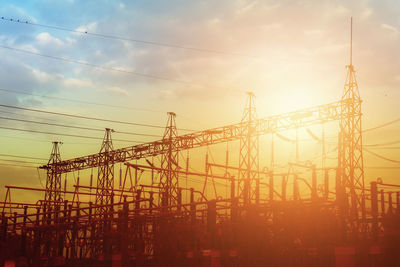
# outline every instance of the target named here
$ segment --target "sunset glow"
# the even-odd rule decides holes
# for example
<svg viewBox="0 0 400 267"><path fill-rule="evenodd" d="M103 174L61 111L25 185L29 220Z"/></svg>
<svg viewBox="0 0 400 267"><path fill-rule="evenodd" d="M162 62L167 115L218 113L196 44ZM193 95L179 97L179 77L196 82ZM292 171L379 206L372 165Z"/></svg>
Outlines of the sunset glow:
<svg viewBox="0 0 400 267"><path fill-rule="evenodd" d="M32 216L42 208L41 221L46 222L46 210L67 212L66 199L77 209L77 220L82 248L91 247L79 257L94 260L110 257L113 249L136 264L143 266L161 258L187 266L180 258L208 257L212 259L238 253L246 266L263 266L272 262L279 262L278 266L296 266L284 261L286 251L295 262L297 247L309 252L300 266L319 266L308 261L319 245L326 241L338 264L341 250L374 236L373 245L382 245L376 239L390 232L382 220L392 213L392 202L399 211L400 191L380 192L380 203L374 185L385 191L392 185L398 190L400 170L400 0L319 1L302 0L290 1L73 1L4 1L0 3L0 193L2 216L7 224L16 208L22 215L24 204L31 203L24 211ZM68 262L76 253L57 229L60 247L57 251L46 244L33 253L43 258L59 256ZM203 232L198 232L189 243L168 237L186 231L201 220ZM112 236L122 242L106 248L106 227L111 231L122 232L121 227L132 230L130 238ZM153 219L153 210L160 220L150 226L142 224L148 236L132 226L140 216ZM30 220L27 250L36 242L39 219ZM176 218L192 218L179 226L161 217L169 212ZM85 241L91 219L107 222L90 230L91 241ZM262 248L271 251L275 246L280 258L262 258ZM360 98L342 99L345 89L359 93ZM157 232L170 250L154 246ZM294 204L280 214L275 208L276 203ZM321 243L310 234L313 227L321 232ZM24 227L9 233L23 240ZM262 233L265 241L258 252L256 244ZM331 232L347 238L339 241L327 233ZM198 217L192 212L194 202L198 203ZM3 256L0 242L0 266L7 259ZM161 232L164 221L172 231ZM248 260L255 254L260 256L259 262ZM377 216L375 201L383 206ZM94 219L88 215L94 202ZM126 219L126 226L119 222L114 218ZM246 230L235 233L238 224ZM102 250L94 249L96 239ZM203 266L230 266L211 263ZM313 204L321 208L316 214ZM359 237L368 230L368 237ZM32 265L36 259L27 257ZM231 252L222 251L225 245Z"/></svg>

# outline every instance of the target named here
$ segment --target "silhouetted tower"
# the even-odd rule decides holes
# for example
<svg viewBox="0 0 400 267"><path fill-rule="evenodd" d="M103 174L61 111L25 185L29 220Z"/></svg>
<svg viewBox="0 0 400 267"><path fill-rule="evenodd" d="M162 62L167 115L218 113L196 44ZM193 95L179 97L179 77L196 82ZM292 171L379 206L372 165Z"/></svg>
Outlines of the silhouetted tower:
<svg viewBox="0 0 400 267"><path fill-rule="evenodd" d="M59 147L62 142L53 142L52 151L49 160L47 164L40 167L42 169L47 169L46 185L45 198L45 202L43 206L43 217L48 224L54 223L58 217L62 201L61 184L61 173L59 170L61 162L60 152ZM39 247L37 248L40 252L43 248L43 254L50 257L56 256L57 251L57 247L52 245L51 240L59 240L59 232L54 232L50 230L45 232L43 236L48 242L45 242L43 247Z"/></svg>
<svg viewBox="0 0 400 267"><path fill-rule="evenodd" d="M106 130L101 147L100 152L102 156L100 159L100 165L98 169L98 174L96 196L96 205L107 205L112 203L112 196L114 184L114 174L113 149L111 134L113 131L112 129L106 128ZM97 214L102 214L106 212L108 207L98 207Z"/></svg>
<svg viewBox="0 0 400 267"><path fill-rule="evenodd" d="M351 115L341 118L340 125L338 159L341 181L342 201L347 202L347 196L350 196L350 217L352 222L359 222L360 218L365 219L364 177L362 139L362 118L361 105L362 101L360 97L354 66L352 64L352 18L351 20L350 49L350 64L346 66L347 71L345 84L342 99L345 103L343 112ZM362 230L359 223L353 224L355 229Z"/></svg>
<svg viewBox="0 0 400 267"><path fill-rule="evenodd" d="M163 169L160 174L160 182L163 189L161 200L163 206L171 205L176 204L176 197L178 193L178 173L176 172L179 168L178 163L178 157L179 153L176 147L176 143L173 139L177 137L178 133L177 132L175 117L176 119L176 114L172 112L168 112L168 119L166 127L164 133L162 141L165 148L165 153L161 155L161 168Z"/></svg>
<svg viewBox="0 0 400 267"><path fill-rule="evenodd" d="M113 210L112 204L113 204L114 171L114 166L113 147L111 135L113 131L112 129L106 128L106 130L100 150L100 163L98 168L98 172L96 194L96 207L95 214L98 221L97 225L95 238L98 242L94 242L91 253L97 256L103 253L106 260L111 256L111 246L107 239L108 232L110 231L111 219L110 217Z"/></svg>
<svg viewBox="0 0 400 267"><path fill-rule="evenodd" d="M46 185L45 200L47 211L54 211L56 206L62 202L61 185L61 172L58 171L58 165L61 161L59 146L60 146L61 142L53 142L53 146L52 150L47 166L47 174Z"/></svg>
<svg viewBox="0 0 400 267"><path fill-rule="evenodd" d="M248 92L247 102L241 122L247 126L241 134L240 143L240 147L238 183L239 195L243 200L245 204L249 204L254 198L258 203L259 197L259 144L258 135L256 135L256 119L257 119L255 103L255 96L252 92Z"/></svg>

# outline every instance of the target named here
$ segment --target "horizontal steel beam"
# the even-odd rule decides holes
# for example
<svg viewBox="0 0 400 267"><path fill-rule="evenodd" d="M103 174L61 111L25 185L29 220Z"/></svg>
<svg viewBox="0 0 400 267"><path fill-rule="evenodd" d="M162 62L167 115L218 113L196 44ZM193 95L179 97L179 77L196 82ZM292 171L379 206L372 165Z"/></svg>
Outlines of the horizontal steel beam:
<svg viewBox="0 0 400 267"><path fill-rule="evenodd" d="M301 127L305 127L316 124L340 120L346 117L360 115L358 114L349 114L347 111L349 106L356 104L361 100L353 99L346 99L340 101L301 110L280 115L272 116L248 122L244 122L201 131L178 136L171 140L165 139L141 144L118 149L108 152L99 153L41 166L41 168L53 171L59 173L63 173L97 167L111 163L119 163L163 154L167 152L170 147L170 142L174 142L173 147L178 151L206 146L240 139L246 132L249 128L253 131L253 135L262 135Z"/></svg>

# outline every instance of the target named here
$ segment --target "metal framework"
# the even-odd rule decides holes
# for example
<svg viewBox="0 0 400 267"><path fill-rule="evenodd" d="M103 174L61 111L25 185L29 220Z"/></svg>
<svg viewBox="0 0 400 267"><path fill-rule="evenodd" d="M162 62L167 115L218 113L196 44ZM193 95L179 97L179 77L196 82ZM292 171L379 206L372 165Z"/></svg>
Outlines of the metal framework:
<svg viewBox="0 0 400 267"><path fill-rule="evenodd" d="M98 166L98 173L97 184L96 199L95 204L101 207L97 210L96 209L96 214L100 216L110 211L104 208L100 206L104 205L111 204L112 199L111 196L113 192L114 184L114 161L112 156L113 152L113 147L111 134L114 130L107 128L104 137L100 151L100 153L102 156Z"/></svg>
<svg viewBox="0 0 400 267"><path fill-rule="evenodd" d="M398 245L400 241L400 185L386 184L380 179L371 183L370 189L365 188L363 167L361 108L361 101L351 55L343 94L340 101L266 118L257 119L254 94L248 93L242 120L238 123L178 136L174 113L169 112L163 139L119 149L113 148L110 128L106 130L100 152L92 155L61 161L58 142L54 142L50 160L42 168L47 170L46 189L8 186L0 219L0 266L9 258L27 260L22 266L243 266L395 266L400 260ZM297 128L339 121L338 165L327 167L324 130L321 139L308 130L309 134L322 145L322 168L310 161L300 162ZM204 172L189 170L189 152L185 168L179 167L179 151L231 141L239 141L239 164L230 166L228 144L224 164L217 164L207 150ZM296 162L288 162L288 171L275 172L273 139L271 145L271 168L260 170L259 159L259 137L266 134L276 135L282 139L296 144ZM61 173L98 168L97 185L93 188L91 175L90 186L77 184L74 191L61 190ZM35 204L11 201L11 189L45 192L45 199ZM117 162L126 168L124 179L120 168L120 187L114 188L114 166ZM281 136L278 131L296 129L296 142ZM160 166L146 158L160 156ZM207 194L207 181L213 184L213 193ZM148 165L128 162L144 158ZM188 179L203 185L188 187ZM144 181L139 178L146 172L152 178ZM179 179L186 179L184 187L179 183ZM333 177L336 182L334 191L331 182ZM88 198L95 195L94 205ZM365 201L369 201L370 209L366 208Z"/></svg>
<svg viewBox="0 0 400 267"><path fill-rule="evenodd" d="M305 127L325 122L337 121L342 119L349 118L356 115L347 111L347 106L351 104L355 99L343 99L343 100L331 103L284 114L272 116L255 120L253 123L255 130L254 135L260 135L272 133L285 130L294 129L300 125ZM240 123L219 127L178 136L172 139L174 149L179 150L185 150L210 145L228 142L229 141L239 140L248 127L247 122L240 122ZM113 150L107 155L114 164L163 154L167 153L170 147L168 140L160 140ZM61 173L63 173L98 167L104 162L105 153L99 153L62 161L57 169ZM43 167L51 167L51 163Z"/></svg>
<svg viewBox="0 0 400 267"><path fill-rule="evenodd" d="M51 154L48 163L46 183L45 201L48 207L49 211L52 211L57 204L62 202L61 189L61 173L58 169L61 163L61 159L60 152L59 148L60 142L53 142L53 146Z"/></svg>
<svg viewBox="0 0 400 267"><path fill-rule="evenodd" d="M245 204L247 205L251 203L253 197L258 205L259 199L259 143L258 136L256 133L256 125L255 123L257 119L255 103L255 95L249 91L246 107L242 119L242 124L246 126L242 128L243 131L240 137L240 148L238 178L239 180L238 185L239 189L238 191Z"/></svg>
<svg viewBox="0 0 400 267"><path fill-rule="evenodd" d="M352 61L352 30L351 30L350 53L350 64L346 66L347 71L345 84L343 92L342 99L352 99L343 108L343 112L354 115L341 118L340 123L338 158L338 165L341 176L340 184L342 188L339 188L342 209L344 211L347 200L347 194L350 198L350 222L354 233L356 228L360 231L365 231L365 207L364 184L363 149L362 148L362 116L361 105L362 101L360 97L355 71ZM352 29L352 20L351 22L351 29Z"/></svg>
<svg viewBox="0 0 400 267"><path fill-rule="evenodd" d="M176 122L176 114L172 112L168 112L168 119L162 141L166 144L167 149L166 153L161 154L161 167L162 169L160 173L160 184L163 189L163 196L161 197L162 205L164 206L175 205L177 201L176 202L176 197L178 193L178 176L176 172L179 167L178 162L179 158L178 156L179 150L176 146L176 142L174 142L178 135L177 131Z"/></svg>
<svg viewBox="0 0 400 267"><path fill-rule="evenodd" d="M95 206L96 206L95 215L96 219L103 222L98 224L95 230L95 242L93 242L92 251L92 255L98 256L102 254L106 256L111 255L111 249L112 249L106 239L111 228L110 217L113 211L113 207L114 171L114 164L112 156L113 147L111 135L113 131L112 129L106 128L105 134L103 140L100 151L103 156L99 166L98 167L98 171Z"/></svg>

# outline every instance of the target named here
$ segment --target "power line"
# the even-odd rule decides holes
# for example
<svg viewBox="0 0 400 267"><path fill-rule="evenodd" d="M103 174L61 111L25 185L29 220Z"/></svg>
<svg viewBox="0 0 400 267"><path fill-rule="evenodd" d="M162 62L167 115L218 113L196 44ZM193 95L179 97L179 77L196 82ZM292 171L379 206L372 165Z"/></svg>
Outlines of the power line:
<svg viewBox="0 0 400 267"><path fill-rule="evenodd" d="M15 155L7 154L0 154L0 156L11 157L19 158L30 159L44 160L48 160L45 158L36 157L26 156Z"/></svg>
<svg viewBox="0 0 400 267"><path fill-rule="evenodd" d="M17 109L27 111L42 113L54 115L64 116L69 117L82 119L91 120L101 121L114 123L125 124L130 125L147 127L158 128L164 129L166 127L154 125L144 124L129 122L119 121L106 119L91 117L77 115L69 114L64 113L47 111L35 109L21 107L9 105L0 104L1 107Z"/></svg>
<svg viewBox="0 0 400 267"><path fill-rule="evenodd" d="M0 113L8 114L13 115L24 117L24 118L28 116L25 114L13 112L6 111L4 110L0 110ZM30 118L34 118L42 120L44 119L46 121L58 122L60 120L50 119L47 118L45 119L42 117L34 116L29 114L28 117Z"/></svg>
<svg viewBox="0 0 400 267"><path fill-rule="evenodd" d="M149 136L154 137L161 137L160 135L156 135L137 133L133 132L117 131L114 130L114 132L122 134L137 135ZM79 126L79 128L90 130L100 131L104 132L104 129L96 128L91 128L87 127ZM0 113L4 113L14 115L21 116L25 116L25 115L17 113L4 111L5 110L0 110ZM46 124L55 126L68 127L72 127L74 128L78 126L71 126L65 125L62 126L58 124L50 123L46 123ZM4 118L2 119L17 120L23 121L25 120L14 118L9 118ZM32 116L30 115L29 117L35 118L43 120L43 118L41 117ZM45 121L50 121L57 122L57 120L54 120L48 119L46 117ZM42 124L42 122L25 121L27 122L38 123ZM34 139L29 139L32 140ZM0 117L1 119L1 115Z"/></svg>
<svg viewBox="0 0 400 267"><path fill-rule="evenodd" d="M20 140L28 141L32 141L36 143L39 142L45 143L49 143L52 141L48 140L41 139L25 138L13 136L10 136L0 135L0 137L13 139ZM67 142L63 141L63 144L74 145L89 145L98 146L99 144L100 143L95 143L77 142Z"/></svg>
<svg viewBox="0 0 400 267"><path fill-rule="evenodd" d="M0 119L16 121L29 123L45 125L54 126L60 127L77 129L86 130L97 131L104 132L104 129L86 127L76 126L67 125L61 124L51 123L34 121L21 119L12 118L6 117L1 117L0 115ZM136 135L150 137L161 137L158 135L144 134L138 133L118 131L114 131L117 133L133 135Z"/></svg>
<svg viewBox="0 0 400 267"><path fill-rule="evenodd" d="M364 148L364 152L365 151L375 156L384 160L389 161L395 163L400 163L400 161L391 159L388 158L378 154L369 150Z"/></svg>
<svg viewBox="0 0 400 267"><path fill-rule="evenodd" d="M36 94L13 90L8 89L0 88L0 91L17 94L20 94L33 96L40 97L57 100L87 104L101 106L116 108L126 109L133 110L150 112L161 113L166 113L162 111L161 111L146 109L129 107L125 106L120 106L102 103L85 101L81 100L65 98L51 96Z"/></svg>
<svg viewBox="0 0 400 267"><path fill-rule="evenodd" d="M22 107L14 106L10 105L0 104L0 107L10 108L15 109L34 112L42 113L47 114L63 116L81 119L91 120L107 122L114 123L129 125L139 126L155 128L159 128L163 129L166 127L156 125L137 123L129 122L113 120L106 119L100 118L92 117L77 115L70 114L57 112L48 111ZM178 130L187 131L192 131L194 130L188 129L180 129Z"/></svg>
<svg viewBox="0 0 400 267"><path fill-rule="evenodd" d="M19 167L32 168L37 169L37 167L33 166L18 165L16 164L0 164L0 166L6 166Z"/></svg>
<svg viewBox="0 0 400 267"><path fill-rule="evenodd" d="M44 163L42 163L29 161L16 160L8 159L0 159L0 161L14 162L21 163L26 163L35 164L39 165Z"/></svg>
<svg viewBox="0 0 400 267"><path fill-rule="evenodd" d="M395 123L400 122L400 118L396 119L392 121L385 123L381 125L375 126L377 127L369 128L367 129L362 131L363 133L378 129L388 126Z"/></svg>
<svg viewBox="0 0 400 267"><path fill-rule="evenodd" d="M255 59L255 57L242 54L238 53L222 51L210 49L200 48L168 43L160 42L145 40L136 39L120 36L88 32L89 31L81 31L69 28L64 27L54 26L30 22L26 20L25 21L17 19L17 20L10 18L1 17L2 20L5 21L17 23L25 25L28 25L57 30L75 33L108 39L112 39L132 42L155 46L165 47L193 51L197 52L210 53L224 55Z"/></svg>
<svg viewBox="0 0 400 267"><path fill-rule="evenodd" d="M209 85L205 85L197 84L190 82L160 76L149 74L126 70L110 67L103 66L90 63L77 60L70 59L56 56L48 55L35 52L17 48L1 45L0 44L0 48L8 49L19 52L38 56L48 58L55 60L60 60L65 62L77 64L95 68L105 70L119 72L148 78L183 84L188 86L204 88L205 87L212 87ZM215 88L220 88L222 87L214 87Z"/></svg>
<svg viewBox="0 0 400 267"><path fill-rule="evenodd" d="M0 137L5 138L7 138L19 140L32 141L37 142L50 143L50 141L49 140L39 139L23 138L22 137L10 136L0 135Z"/></svg>
<svg viewBox="0 0 400 267"><path fill-rule="evenodd" d="M56 133L40 131L32 130L20 129L16 128L6 127L0 126L0 129L12 130L26 132L43 134L54 135L64 136L71 137L82 138L99 140L103 140L103 138L94 137L90 136L77 135L69 134ZM136 143L142 143L144 142L138 141L127 140L117 139L113 139L113 141L127 142Z"/></svg>
<svg viewBox="0 0 400 267"><path fill-rule="evenodd" d="M400 147L396 146L398 147L370 147L367 149L376 149L389 150L396 149L400 149Z"/></svg>
<svg viewBox="0 0 400 267"><path fill-rule="evenodd" d="M391 170L396 169L400 169L400 167L392 167L378 166L374 166L368 167L369 166L363 168L370 169L387 169Z"/></svg>
<svg viewBox="0 0 400 267"><path fill-rule="evenodd" d="M375 147L388 145L399 144L400 142L400 140L396 140L398 141L384 142L386 143L372 144L363 145L363 146L368 147Z"/></svg>

